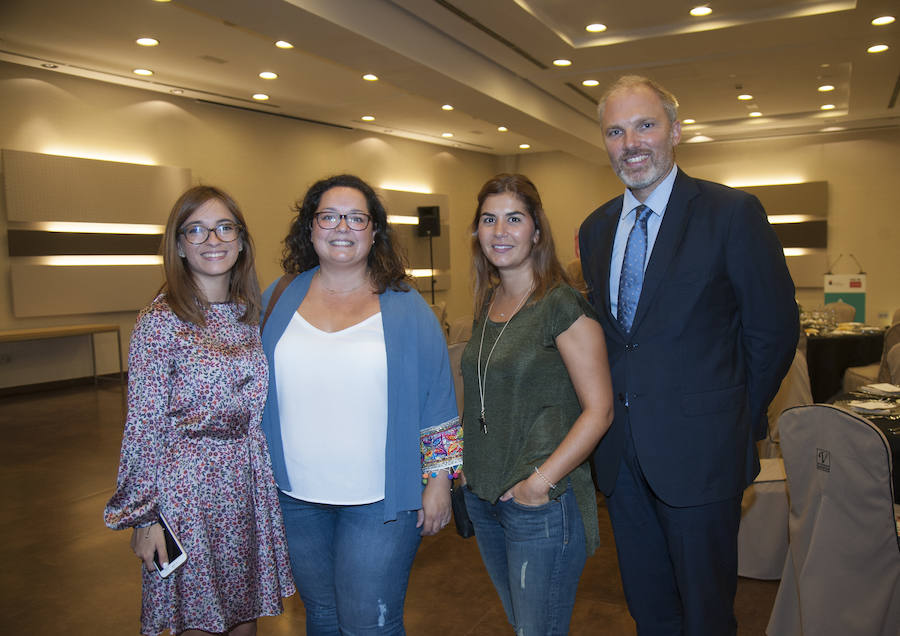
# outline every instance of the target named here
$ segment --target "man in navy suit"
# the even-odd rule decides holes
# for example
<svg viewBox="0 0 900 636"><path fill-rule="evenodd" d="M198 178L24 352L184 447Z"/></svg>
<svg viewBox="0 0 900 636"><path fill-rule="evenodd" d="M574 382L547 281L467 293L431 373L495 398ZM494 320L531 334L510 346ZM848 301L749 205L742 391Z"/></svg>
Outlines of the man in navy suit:
<svg viewBox="0 0 900 636"><path fill-rule="evenodd" d="M616 399L614 423L593 455L597 485L606 494L626 597L640 635L720 636L737 633L733 607L737 581L737 540L742 492L760 471L755 442L766 434L766 410L792 360L799 331L794 289L781 248L758 199L746 193L688 176L675 165L675 149L681 134L675 97L653 81L637 76L621 77L602 97L598 110L611 165L626 187L625 193L593 211L578 232L583 270L591 299L605 331Z"/></svg>

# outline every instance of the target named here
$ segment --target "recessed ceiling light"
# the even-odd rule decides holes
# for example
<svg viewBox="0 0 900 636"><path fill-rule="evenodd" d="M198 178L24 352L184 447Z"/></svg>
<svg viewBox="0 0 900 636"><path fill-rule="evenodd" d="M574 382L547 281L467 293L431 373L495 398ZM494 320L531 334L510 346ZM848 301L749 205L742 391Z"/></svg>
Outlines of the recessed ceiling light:
<svg viewBox="0 0 900 636"><path fill-rule="evenodd" d="M454 136L453 133L449 132L443 132L441 136L445 138L451 138Z"/></svg>
<svg viewBox="0 0 900 636"><path fill-rule="evenodd" d="M501 126L498 126L497 131L500 132L508 132L508 128L505 126Z"/></svg>
<svg viewBox="0 0 900 636"><path fill-rule="evenodd" d="M571 60L560 58L562 59L557 59L553 60L553 65L560 67L566 67L571 65L572 64Z"/></svg>
<svg viewBox="0 0 900 636"><path fill-rule="evenodd" d="M441 109L445 111L450 111L454 110L454 107L451 105L449 104L445 104L441 106Z"/></svg>
<svg viewBox="0 0 900 636"><path fill-rule="evenodd" d="M888 50L889 46L885 44L879 44L871 46L867 49L867 53L880 53Z"/></svg>
<svg viewBox="0 0 900 636"><path fill-rule="evenodd" d="M825 104L820 106L820 110L831 110L835 109L835 105L833 104Z"/></svg>
<svg viewBox="0 0 900 636"><path fill-rule="evenodd" d="M832 85L826 84L819 86L817 90L820 92L827 92L832 91L836 88Z"/></svg>
<svg viewBox="0 0 900 636"><path fill-rule="evenodd" d="M688 119L683 119L682 122L684 124L692 124L696 123L696 120L692 118L686 118Z"/></svg>
<svg viewBox="0 0 900 636"><path fill-rule="evenodd" d="M708 15L713 12L709 6L703 5L695 7L690 10L690 15L696 17L700 17Z"/></svg>
<svg viewBox="0 0 900 636"><path fill-rule="evenodd" d="M762 113L758 111L753 111L748 114L749 117L761 117L762 115Z"/></svg>
<svg viewBox="0 0 900 636"><path fill-rule="evenodd" d="M740 100L744 101L748 101L753 99L753 96L749 94L741 94L736 97Z"/></svg>
<svg viewBox="0 0 900 636"><path fill-rule="evenodd" d="M363 74L362 78L367 81L377 81L379 78L374 74L368 73L364 75Z"/></svg>
<svg viewBox="0 0 900 636"><path fill-rule="evenodd" d="M58 65L51 63L44 63L40 65L44 68L51 69L59 68L58 67Z"/></svg>
<svg viewBox="0 0 900 636"><path fill-rule="evenodd" d="M160 42L154 38L146 37L141 37L136 40L136 43L139 45L148 47L157 46Z"/></svg>
<svg viewBox="0 0 900 636"><path fill-rule="evenodd" d="M713 141L712 137L705 136L707 135L698 134L686 140L686 143L700 143Z"/></svg>
<svg viewBox="0 0 900 636"><path fill-rule="evenodd" d="M592 33L596 33L603 32L607 30L607 26L603 24L599 23L593 23L595 24L590 24L585 27L585 30Z"/></svg>
<svg viewBox="0 0 900 636"><path fill-rule="evenodd" d="M594 79L588 79L582 81L583 86L590 87L598 86L599 85L599 81Z"/></svg>
<svg viewBox="0 0 900 636"><path fill-rule="evenodd" d="M277 78L279 76L274 72L268 71L264 71L259 73L259 77L263 79L272 80Z"/></svg>
<svg viewBox="0 0 900 636"><path fill-rule="evenodd" d="M275 42L275 46L282 49L290 49L295 48L292 46L294 45L289 42L282 40L280 40Z"/></svg>
<svg viewBox="0 0 900 636"><path fill-rule="evenodd" d="M525 143L521 143L517 148L525 150L526 149L530 149L530 144Z"/></svg>
<svg viewBox="0 0 900 636"><path fill-rule="evenodd" d="M169 91L171 94L180 95L184 93L185 92L181 89L172 89Z"/></svg>
<svg viewBox="0 0 900 636"><path fill-rule="evenodd" d="M152 70L139 68L137 69L133 69L133 73L140 76L151 76L154 74Z"/></svg>
<svg viewBox="0 0 900 636"><path fill-rule="evenodd" d="M155 2L164 3L170 2L170 0L154 0Z"/></svg>
<svg viewBox="0 0 900 636"><path fill-rule="evenodd" d="M375 117L371 115L363 115L361 118L361 120L366 121L374 121L375 119Z"/></svg>
<svg viewBox="0 0 900 636"><path fill-rule="evenodd" d="M265 101L269 99L269 95L262 93L257 93L252 96L253 100L261 101Z"/></svg>
<svg viewBox="0 0 900 636"><path fill-rule="evenodd" d="M830 126L822 129L821 128L821 132L834 132L846 130L846 128L841 126Z"/></svg>
<svg viewBox="0 0 900 636"><path fill-rule="evenodd" d="M876 18L871 21L871 24L879 26L890 24L895 21L895 16L882 16Z"/></svg>

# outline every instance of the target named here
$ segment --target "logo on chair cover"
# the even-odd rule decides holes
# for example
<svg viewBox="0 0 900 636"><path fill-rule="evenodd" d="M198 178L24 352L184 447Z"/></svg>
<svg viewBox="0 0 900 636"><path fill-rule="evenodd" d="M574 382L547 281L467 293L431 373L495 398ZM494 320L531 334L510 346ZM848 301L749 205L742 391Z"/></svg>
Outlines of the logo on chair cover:
<svg viewBox="0 0 900 636"><path fill-rule="evenodd" d="M825 449L817 448L816 451L816 465L817 469L826 472L830 472L830 451Z"/></svg>

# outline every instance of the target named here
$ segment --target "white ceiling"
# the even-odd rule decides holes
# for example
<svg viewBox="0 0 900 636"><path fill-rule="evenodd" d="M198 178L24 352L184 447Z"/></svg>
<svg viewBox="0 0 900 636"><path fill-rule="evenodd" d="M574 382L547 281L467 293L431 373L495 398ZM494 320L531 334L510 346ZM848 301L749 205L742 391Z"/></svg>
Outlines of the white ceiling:
<svg viewBox="0 0 900 636"><path fill-rule="evenodd" d="M829 127L874 129L900 126L897 92L900 88L900 20L884 27L870 24L874 17L900 14L898 0L716 0L706 4L714 11L705 18L690 17L691 0L654 0L623 2L540 0L174 0L4 0L0 5L0 60L121 84L237 107L496 154L559 150L596 162L606 161L595 110L602 89L622 73L652 76L680 97L680 116L698 121L685 127L685 141L700 133L717 141L815 133ZM161 44L151 48L136 45L137 37L155 37ZM585 25L599 22L608 26L604 33L586 33ZM884 53L868 54L866 48L879 42L891 47ZM154 76L142 79L131 72L136 68L152 69ZM292 42L295 48L285 51L272 45L277 39ZM564 69L551 64L560 57L573 61ZM263 80L259 72L276 71L279 79ZM816 90L823 82L836 86L829 94ZM259 91L271 96L265 103L251 99ZM361 80L364 72L378 75L377 83ZM582 86L585 79L598 79L598 87ZM751 101L738 101L740 92L754 95ZM836 105L829 113L819 109L827 102ZM375 115L373 123L360 120L362 115ZM530 143L530 151L518 150L519 143ZM747 117L757 109L763 117ZM448 102L454 111L440 110Z"/></svg>

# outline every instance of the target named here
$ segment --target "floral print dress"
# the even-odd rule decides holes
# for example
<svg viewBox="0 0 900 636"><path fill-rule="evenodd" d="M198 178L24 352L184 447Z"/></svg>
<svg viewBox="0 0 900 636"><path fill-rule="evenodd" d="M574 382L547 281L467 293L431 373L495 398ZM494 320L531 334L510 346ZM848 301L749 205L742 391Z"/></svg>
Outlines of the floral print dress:
<svg viewBox="0 0 900 636"><path fill-rule="evenodd" d="M154 572L143 571L142 633L155 636L167 629L176 634L189 628L222 633L242 622L283 612L281 599L294 593L281 514L266 442L259 425L267 391L267 366L256 326L238 322L244 307L230 303L213 304L208 308L205 327L179 320L161 294L138 318L130 345L128 407L116 489L105 510L105 522L112 529L123 529L155 521L160 511L166 516L187 553L187 561L164 580Z"/></svg>

